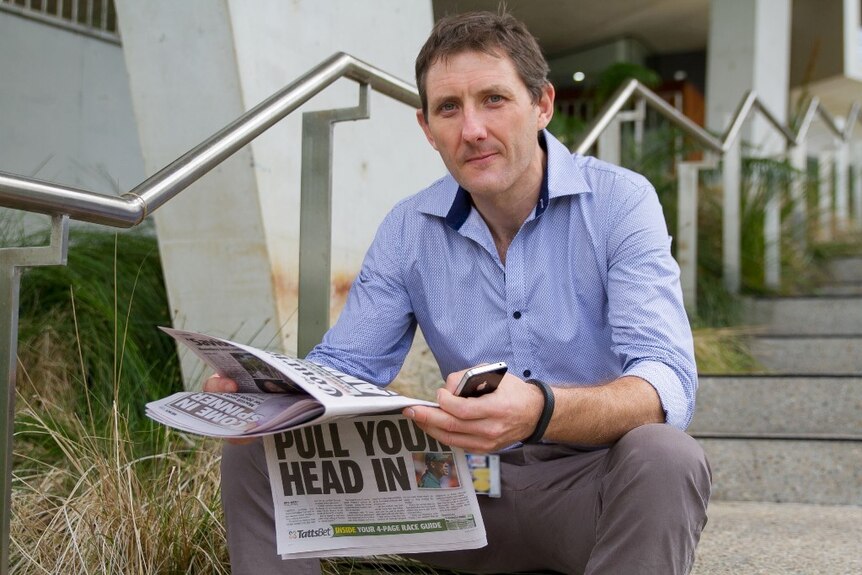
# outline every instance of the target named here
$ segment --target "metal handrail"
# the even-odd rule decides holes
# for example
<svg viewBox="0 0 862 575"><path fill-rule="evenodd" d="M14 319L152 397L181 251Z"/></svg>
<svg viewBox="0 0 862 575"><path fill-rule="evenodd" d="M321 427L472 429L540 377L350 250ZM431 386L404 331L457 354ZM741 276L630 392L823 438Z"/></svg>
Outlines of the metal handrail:
<svg viewBox="0 0 862 575"><path fill-rule="evenodd" d="M360 107L365 107L368 87L417 109L421 106L418 91L407 83L347 54L337 53L289 85L277 92L122 196L109 196L7 173L0 172L0 206L53 215L51 253L59 254L52 263L63 264L67 245L68 218L117 227L132 227L140 223L151 213L339 78L348 78L360 83ZM0 574L7 574L10 541L11 463L16 366L18 295L20 272L23 268L42 264L44 248L0 248L0 379L0 483Z"/></svg>
<svg viewBox="0 0 862 575"><path fill-rule="evenodd" d="M345 53L336 53L289 85L277 92L122 196L110 196L12 174L0 172L0 206L53 215L67 214L72 219L123 228L135 227L154 211L266 130L271 127L338 79L344 77L369 86L376 91L416 108L420 107L419 93L412 85Z"/></svg>
<svg viewBox="0 0 862 575"><path fill-rule="evenodd" d="M860 118L860 102L854 102L849 111L844 128L840 128L834 117L826 110L817 97L812 97L803 120L795 133L779 121L775 116L753 91L748 91L739 104L730 124L720 139L694 122L639 81L632 79L619 87L604 107L601 113L592 120L575 149L577 153L584 154L598 141L599 137L634 95L642 97L658 112L710 151L724 153L736 142L743 125L755 110L760 112L767 120L784 138L789 146L797 146L804 140L815 113L819 114L826 127L843 141L848 141L852 135L853 127Z"/></svg>
<svg viewBox="0 0 862 575"><path fill-rule="evenodd" d="M811 98L795 132L780 121L752 90L747 92L740 102L725 131L720 138L702 128L637 80L632 79L619 87L599 114L590 123L574 151L583 155L598 142L599 156L603 156L603 146L607 145L610 152L605 159L618 164L619 125L612 129L612 125L625 119L623 109L633 98L637 98L639 110L646 103L706 149L722 158L722 177L724 182L722 231L724 279L725 286L732 294L740 290L740 232L739 209L740 135L743 125L755 112L759 112L785 140L788 154L796 169L804 170L805 142L812 122L817 115L846 151L856 123L860 118L860 103L852 103L843 128L815 97ZM684 204L688 211L678 211L678 229L688 240L679 244L677 256L681 268L686 305L693 313L696 299L696 266L697 170L718 167L713 160L702 162L679 162L680 175L679 182L680 207ZM780 232L780 207L775 197L766 206L764 233L767 246L765 277L767 286L777 288L780 281L780 257L778 243ZM804 219L805 204L797 196L794 200L794 217L798 224ZM824 228L830 225L824 210L821 223ZM633 115L636 122L643 122L643 112ZM599 140L609 128L607 143ZM857 225L862 225L862 216L858 216ZM805 240L797 238L800 246Z"/></svg>

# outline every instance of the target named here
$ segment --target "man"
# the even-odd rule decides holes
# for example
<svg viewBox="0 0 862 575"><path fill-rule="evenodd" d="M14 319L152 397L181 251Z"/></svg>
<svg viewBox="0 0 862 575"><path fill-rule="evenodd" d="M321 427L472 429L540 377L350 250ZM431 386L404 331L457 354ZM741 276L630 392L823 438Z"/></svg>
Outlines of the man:
<svg viewBox="0 0 862 575"><path fill-rule="evenodd" d="M448 476L450 472L447 454L429 452L425 454L425 461L426 469L418 481L418 487L423 488L442 488L441 480L444 476Z"/></svg>
<svg viewBox="0 0 862 575"><path fill-rule="evenodd" d="M686 573L691 569L710 491L710 471L699 445L682 431L691 419L697 382L690 334L664 219L653 188L643 177L593 159L573 156L545 130L553 112L554 89L547 81L548 68L534 38L512 16L478 13L448 17L437 23L417 59L416 75L423 106L416 116L430 144L439 152L450 174L397 205L382 223L338 321L308 358L383 386L396 376L419 325L447 381L436 397L441 408L413 407L403 413L442 443L480 452L501 450L502 498L480 500L489 542L483 549L421 555L432 564L478 572L553 570L568 573ZM221 482L234 573L290 573L317 568L306 561L282 565L275 556L272 508L261 445L225 446ZM503 360L510 369L495 392L475 399L451 394L464 370L478 364ZM230 391L232 383L213 378L206 389Z"/></svg>

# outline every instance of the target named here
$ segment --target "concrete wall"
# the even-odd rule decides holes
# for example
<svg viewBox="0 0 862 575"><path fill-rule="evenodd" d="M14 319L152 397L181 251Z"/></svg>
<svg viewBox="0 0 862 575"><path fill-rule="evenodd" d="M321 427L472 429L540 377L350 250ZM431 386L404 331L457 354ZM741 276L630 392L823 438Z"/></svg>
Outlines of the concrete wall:
<svg viewBox="0 0 862 575"><path fill-rule="evenodd" d="M347 52L412 83L413 61L432 24L431 2L326 0L262 1L200 0L187 2L118 0L117 6L147 172L153 172L337 51ZM263 345L281 344L289 353L295 351L302 111L355 106L358 100L358 84L342 79L155 213L171 303L178 313L176 324ZM371 96L371 120L335 126L333 188L333 309L337 312L379 223L392 204L442 175L443 166L418 129L413 110L376 93Z"/></svg>
<svg viewBox="0 0 862 575"><path fill-rule="evenodd" d="M336 52L343 51L414 84L413 64L417 54L433 23L430 1L373 0L342 0L282 2L278 0L250 2L229 1L242 94L247 108L254 105ZM396 201L414 192L443 174L444 167L418 128L414 110L377 93L371 93L371 120L341 123L335 126L333 186L333 285L342 300L382 217ZM301 146L301 114L299 110L252 144L272 267L280 292L281 318L291 317L296 307ZM358 102L358 84L343 79L309 102L301 111L355 106ZM337 300L332 303L336 311L342 302Z"/></svg>
<svg viewBox="0 0 862 575"><path fill-rule="evenodd" d="M128 190L144 178L144 170L132 108L123 54L120 46L0 11L0 155L0 170L110 194Z"/></svg>

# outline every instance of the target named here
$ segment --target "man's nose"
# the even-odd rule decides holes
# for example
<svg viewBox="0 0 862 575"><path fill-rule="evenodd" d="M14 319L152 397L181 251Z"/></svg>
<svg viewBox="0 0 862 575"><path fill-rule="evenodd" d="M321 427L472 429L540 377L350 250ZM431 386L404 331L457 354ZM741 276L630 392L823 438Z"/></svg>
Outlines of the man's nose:
<svg viewBox="0 0 862 575"><path fill-rule="evenodd" d="M484 119L478 111L471 109L465 109L463 114L462 137L465 141L475 142L486 138L486 129Z"/></svg>

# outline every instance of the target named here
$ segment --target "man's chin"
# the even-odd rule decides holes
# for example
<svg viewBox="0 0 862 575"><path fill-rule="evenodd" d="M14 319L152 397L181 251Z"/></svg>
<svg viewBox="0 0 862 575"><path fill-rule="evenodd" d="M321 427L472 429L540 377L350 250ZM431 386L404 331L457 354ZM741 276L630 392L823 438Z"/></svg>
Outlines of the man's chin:
<svg viewBox="0 0 862 575"><path fill-rule="evenodd" d="M479 177L465 177L460 179L456 178L462 187L473 195L485 196L494 194L500 187L501 178L498 174L484 173Z"/></svg>

